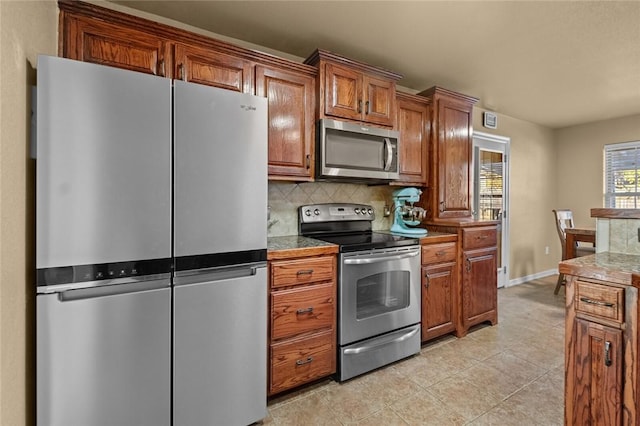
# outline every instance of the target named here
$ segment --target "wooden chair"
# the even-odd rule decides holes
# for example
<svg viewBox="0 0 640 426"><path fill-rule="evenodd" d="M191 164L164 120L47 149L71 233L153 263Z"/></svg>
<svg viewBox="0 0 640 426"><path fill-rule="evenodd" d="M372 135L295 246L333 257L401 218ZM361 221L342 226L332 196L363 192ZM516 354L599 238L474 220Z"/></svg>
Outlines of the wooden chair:
<svg viewBox="0 0 640 426"><path fill-rule="evenodd" d="M568 209L561 209L555 210L553 210L558 235L560 239L562 251L562 260L567 260L566 245L566 234L565 229L574 227L572 211ZM576 257L588 255L595 253L595 247L582 246L576 245ZM555 295L557 295L561 286L565 284L566 280L563 274L559 274L557 283L554 292Z"/></svg>

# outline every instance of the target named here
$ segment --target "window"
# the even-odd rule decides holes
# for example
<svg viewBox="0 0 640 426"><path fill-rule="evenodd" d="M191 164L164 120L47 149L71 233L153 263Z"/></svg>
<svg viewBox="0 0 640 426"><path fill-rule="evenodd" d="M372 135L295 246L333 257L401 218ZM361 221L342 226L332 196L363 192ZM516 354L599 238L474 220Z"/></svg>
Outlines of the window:
<svg viewBox="0 0 640 426"><path fill-rule="evenodd" d="M622 208L635 209L640 208L640 141L605 145L605 174L604 178L605 182L605 208Z"/></svg>

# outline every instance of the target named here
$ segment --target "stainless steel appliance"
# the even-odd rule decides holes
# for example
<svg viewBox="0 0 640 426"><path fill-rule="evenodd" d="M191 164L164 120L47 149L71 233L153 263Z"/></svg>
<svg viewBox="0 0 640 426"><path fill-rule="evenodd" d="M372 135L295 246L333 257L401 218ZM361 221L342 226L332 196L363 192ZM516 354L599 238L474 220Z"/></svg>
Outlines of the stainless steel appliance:
<svg viewBox="0 0 640 426"><path fill-rule="evenodd" d="M40 57L38 66L37 131L37 420L40 425L170 425L249 424L266 416L266 323L267 99L62 58Z"/></svg>
<svg viewBox="0 0 640 426"><path fill-rule="evenodd" d="M317 178L326 180L383 181L397 180L399 176L398 154L399 132L375 127L328 119L320 119L318 129Z"/></svg>
<svg viewBox="0 0 640 426"><path fill-rule="evenodd" d="M38 425L170 425L171 412L171 80L60 58L40 56L38 62L36 194L37 340L37 421Z"/></svg>
<svg viewBox="0 0 640 426"><path fill-rule="evenodd" d="M371 231L371 224L375 217L373 209L370 205L338 204L303 205L299 209L300 234L339 245L338 314L338 379L342 381L414 354L420 352L420 326L421 310L420 287L420 248L418 239Z"/></svg>
<svg viewBox="0 0 640 426"><path fill-rule="evenodd" d="M267 100L263 98L175 80L174 135L174 247L175 263L174 296L174 386L173 425L238 425L249 424L266 417L267 313L267 276L266 272L267 222Z"/></svg>

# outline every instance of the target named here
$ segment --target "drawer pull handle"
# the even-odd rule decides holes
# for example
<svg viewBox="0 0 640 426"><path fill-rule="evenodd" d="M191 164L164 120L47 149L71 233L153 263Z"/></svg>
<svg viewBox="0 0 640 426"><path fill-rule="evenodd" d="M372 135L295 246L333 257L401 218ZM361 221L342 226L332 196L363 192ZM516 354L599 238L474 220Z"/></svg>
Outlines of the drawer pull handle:
<svg viewBox="0 0 640 426"><path fill-rule="evenodd" d="M424 287L428 289L430 285L430 277L428 273L424 273L426 274L424 275L426 280L425 283Z"/></svg>
<svg viewBox="0 0 640 426"><path fill-rule="evenodd" d="M609 367L610 366L612 365L611 353L611 342L607 341L606 340L604 347L605 366Z"/></svg>
<svg viewBox="0 0 640 426"><path fill-rule="evenodd" d="M296 365L300 366L306 364L311 363L313 361L313 357L310 356L305 359L307 360L298 360L296 361Z"/></svg>
<svg viewBox="0 0 640 426"><path fill-rule="evenodd" d="M313 269L310 269L306 270L300 270L296 272L296 275L300 276L301 275L310 275L312 274L314 270Z"/></svg>
<svg viewBox="0 0 640 426"><path fill-rule="evenodd" d="M476 237L476 239L481 240L487 239L488 237L488 235L480 235Z"/></svg>
<svg viewBox="0 0 640 426"><path fill-rule="evenodd" d="M295 313L299 315L307 313L313 313L314 308L312 307L307 307L309 308L299 309Z"/></svg>
<svg viewBox="0 0 640 426"><path fill-rule="evenodd" d="M591 299L586 297L580 297L580 301L589 304L608 307L610 308L615 306L615 304L614 303L596 300Z"/></svg>
<svg viewBox="0 0 640 426"><path fill-rule="evenodd" d="M444 256L447 253L444 251L439 251L434 254L438 257Z"/></svg>
<svg viewBox="0 0 640 426"><path fill-rule="evenodd" d="M472 267L472 266L471 262L469 258L466 258L466 271L469 272L471 271Z"/></svg>

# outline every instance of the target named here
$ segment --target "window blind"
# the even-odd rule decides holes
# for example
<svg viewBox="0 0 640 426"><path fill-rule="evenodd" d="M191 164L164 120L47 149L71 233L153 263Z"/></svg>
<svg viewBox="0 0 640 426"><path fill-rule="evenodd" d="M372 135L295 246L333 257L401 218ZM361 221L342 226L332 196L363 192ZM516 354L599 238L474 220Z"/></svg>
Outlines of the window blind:
<svg viewBox="0 0 640 426"><path fill-rule="evenodd" d="M624 208L635 209L640 208L640 141L604 145L605 160L605 177L604 175L605 186L604 203L606 208Z"/></svg>

